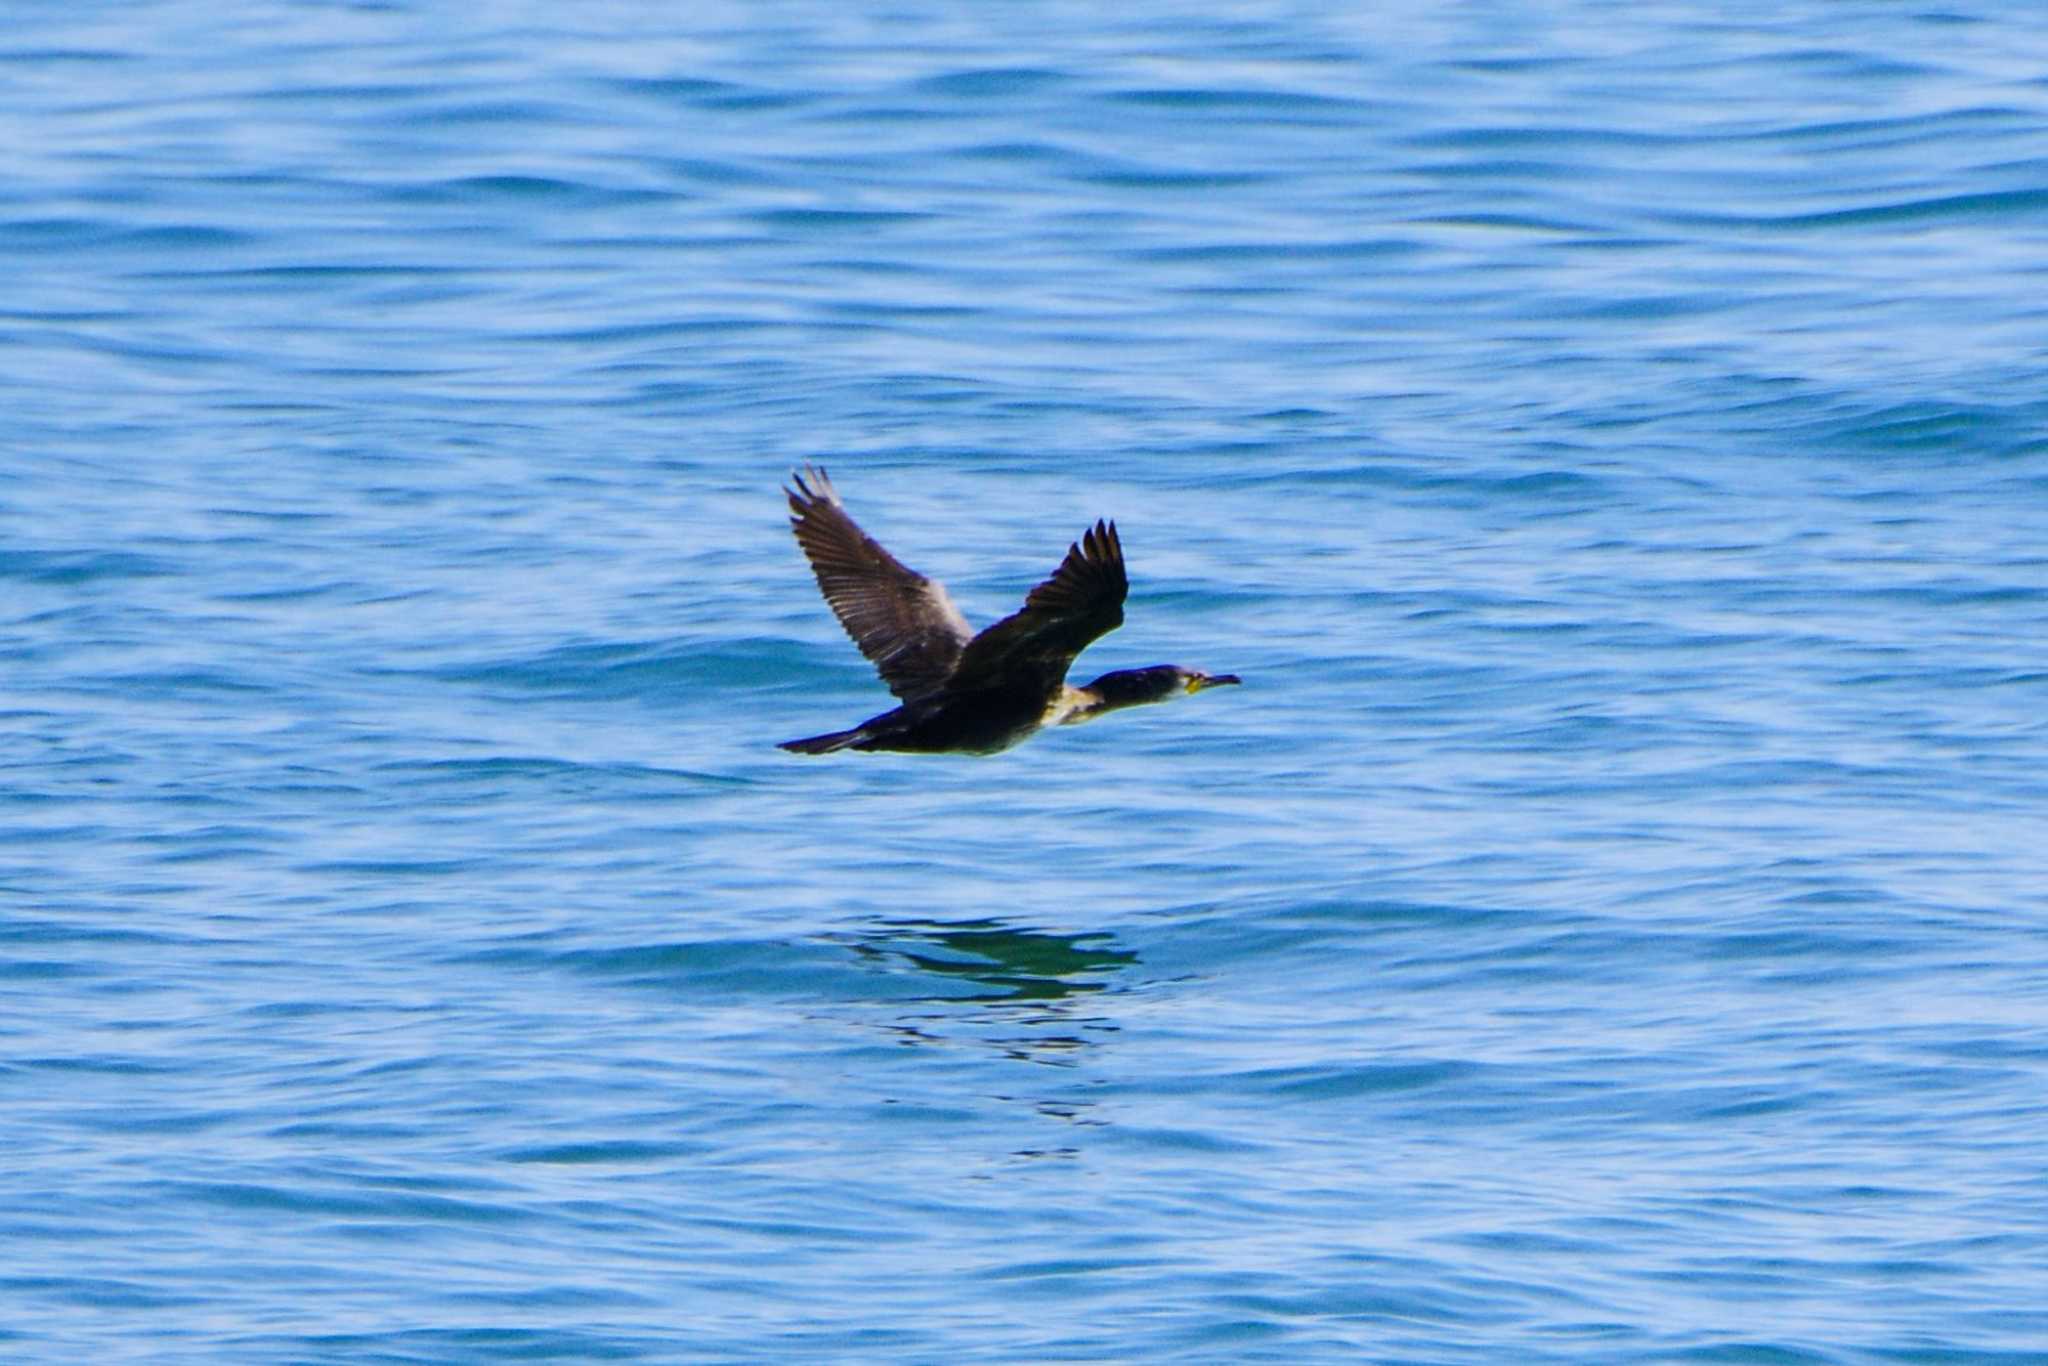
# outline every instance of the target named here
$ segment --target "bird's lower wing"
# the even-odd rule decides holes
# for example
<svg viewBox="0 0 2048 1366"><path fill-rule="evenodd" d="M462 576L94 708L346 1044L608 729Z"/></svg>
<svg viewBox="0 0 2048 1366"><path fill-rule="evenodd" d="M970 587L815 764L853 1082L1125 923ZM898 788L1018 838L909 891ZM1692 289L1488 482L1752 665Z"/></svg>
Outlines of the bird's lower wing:
<svg viewBox="0 0 2048 1366"><path fill-rule="evenodd" d="M1056 571L1031 591L1022 609L976 635L966 646L950 680L955 689L1031 674L1042 688L1057 688L1075 657L1094 640L1121 625L1128 584L1120 541L1114 523L1099 521L1069 551Z"/></svg>

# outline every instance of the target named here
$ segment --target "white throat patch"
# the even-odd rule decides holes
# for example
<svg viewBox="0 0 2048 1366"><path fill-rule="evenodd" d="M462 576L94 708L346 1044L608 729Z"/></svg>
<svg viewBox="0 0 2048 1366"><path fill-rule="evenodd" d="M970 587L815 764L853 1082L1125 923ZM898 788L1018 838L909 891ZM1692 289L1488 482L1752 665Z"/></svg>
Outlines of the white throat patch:
<svg viewBox="0 0 2048 1366"><path fill-rule="evenodd" d="M1064 684L1060 692L1048 705L1041 722L1043 726L1075 724L1088 719L1092 714L1092 709L1099 704L1100 698L1088 691Z"/></svg>

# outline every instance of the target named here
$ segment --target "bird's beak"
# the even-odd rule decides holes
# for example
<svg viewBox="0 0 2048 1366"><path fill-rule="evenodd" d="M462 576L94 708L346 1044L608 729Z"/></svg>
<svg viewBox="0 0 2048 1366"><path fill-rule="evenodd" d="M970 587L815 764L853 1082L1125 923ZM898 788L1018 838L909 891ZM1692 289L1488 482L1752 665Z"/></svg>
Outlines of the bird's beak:
<svg viewBox="0 0 2048 1366"><path fill-rule="evenodd" d="M1212 675L1194 674L1189 677L1186 687L1188 693L1193 694L1208 688L1226 685L1241 685L1241 679L1235 675Z"/></svg>

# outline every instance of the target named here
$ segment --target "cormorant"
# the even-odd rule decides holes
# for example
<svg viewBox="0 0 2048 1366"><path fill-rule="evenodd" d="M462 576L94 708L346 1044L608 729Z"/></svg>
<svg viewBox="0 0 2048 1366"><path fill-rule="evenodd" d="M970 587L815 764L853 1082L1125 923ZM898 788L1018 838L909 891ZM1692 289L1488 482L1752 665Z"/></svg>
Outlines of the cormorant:
<svg viewBox="0 0 2048 1366"><path fill-rule="evenodd" d="M1064 681L1072 661L1088 644L1120 625L1128 586L1120 541L1114 523L1099 520L1069 551L1055 572L1030 592L1022 609L976 635L940 584L906 567L860 529L845 511L825 471L807 465L787 492L794 532L839 622L903 704L848 730L785 742L779 748L803 754L827 754L843 749L992 754L1015 745L1049 724L1075 724L1124 707L1162 701L1209 687L1241 683L1235 675L1211 675L1173 665L1110 672L1077 689Z"/></svg>

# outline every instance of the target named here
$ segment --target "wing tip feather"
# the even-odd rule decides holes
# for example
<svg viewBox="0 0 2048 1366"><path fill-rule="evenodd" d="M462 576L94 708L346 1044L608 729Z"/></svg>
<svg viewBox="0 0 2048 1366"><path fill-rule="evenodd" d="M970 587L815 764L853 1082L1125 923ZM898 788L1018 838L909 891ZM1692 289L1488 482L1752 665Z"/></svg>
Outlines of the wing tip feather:
<svg viewBox="0 0 2048 1366"><path fill-rule="evenodd" d="M795 488L785 485L783 490L789 499L793 522L800 522L817 506L843 506L824 466L807 461L801 468L791 472L790 479Z"/></svg>

